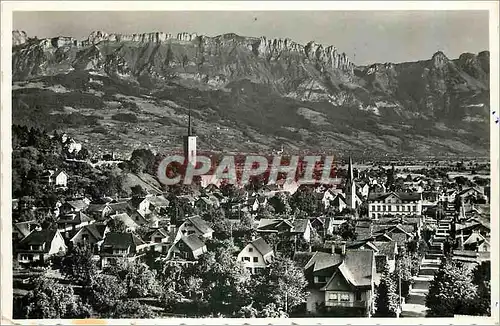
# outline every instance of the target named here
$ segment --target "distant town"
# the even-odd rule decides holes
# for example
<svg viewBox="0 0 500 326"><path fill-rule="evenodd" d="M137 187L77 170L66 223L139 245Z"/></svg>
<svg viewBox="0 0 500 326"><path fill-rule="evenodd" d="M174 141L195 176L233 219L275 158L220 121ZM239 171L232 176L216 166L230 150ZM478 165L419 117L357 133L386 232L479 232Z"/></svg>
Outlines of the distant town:
<svg viewBox="0 0 500 326"><path fill-rule="evenodd" d="M108 152L98 157L68 135L14 125L12 131L13 142L12 227L14 294L14 319L75 318L237 317L242 318L297 317L444 317L490 314L490 192L489 163L469 160L450 162L428 162L400 165L396 162L372 162L361 165L348 156L336 163L336 183L304 185L282 180L270 185L257 176L244 186L232 185L204 176L192 184L163 185L157 181L155 170L163 155L146 149L136 149L127 159ZM188 165L197 159L196 137L189 128L184 140L184 156Z"/></svg>

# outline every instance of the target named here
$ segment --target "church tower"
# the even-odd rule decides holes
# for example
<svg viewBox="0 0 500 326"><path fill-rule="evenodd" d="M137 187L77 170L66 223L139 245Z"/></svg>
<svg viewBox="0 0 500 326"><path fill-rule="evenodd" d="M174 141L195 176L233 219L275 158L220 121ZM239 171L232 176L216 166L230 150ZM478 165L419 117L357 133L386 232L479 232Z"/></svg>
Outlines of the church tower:
<svg viewBox="0 0 500 326"><path fill-rule="evenodd" d="M352 165L352 161L350 156L349 158L348 172L347 175L346 188L345 193L346 191L346 196L347 206L352 209L356 209L356 187L354 179L354 175Z"/></svg>
<svg viewBox="0 0 500 326"><path fill-rule="evenodd" d="M191 119L191 112L189 109L188 122L188 132L186 136L184 136L184 157L187 164L197 165L196 164L196 143L197 139L195 135L194 136L192 132Z"/></svg>

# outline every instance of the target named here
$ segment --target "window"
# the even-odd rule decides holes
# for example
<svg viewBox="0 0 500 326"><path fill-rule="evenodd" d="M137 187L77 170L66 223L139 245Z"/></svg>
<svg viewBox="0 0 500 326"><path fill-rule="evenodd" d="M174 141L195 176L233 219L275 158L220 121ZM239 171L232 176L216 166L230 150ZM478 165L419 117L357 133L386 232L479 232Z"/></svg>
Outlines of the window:
<svg viewBox="0 0 500 326"><path fill-rule="evenodd" d="M189 230L188 233L188 235L194 234L196 232L193 230Z"/></svg>
<svg viewBox="0 0 500 326"><path fill-rule="evenodd" d="M357 291L355 295L355 300L357 301L361 301L361 292L359 291Z"/></svg>
<svg viewBox="0 0 500 326"><path fill-rule="evenodd" d="M416 210L417 206L415 205L412 206L414 213Z"/></svg>
<svg viewBox="0 0 500 326"><path fill-rule="evenodd" d="M162 239L161 237L155 237L154 242L157 243L161 243Z"/></svg>
<svg viewBox="0 0 500 326"><path fill-rule="evenodd" d="M329 301L338 301L338 294L336 293L330 293L329 296Z"/></svg>
<svg viewBox="0 0 500 326"><path fill-rule="evenodd" d="M250 261L250 257L243 257L243 261L251 262Z"/></svg>
<svg viewBox="0 0 500 326"><path fill-rule="evenodd" d="M324 276L317 276L317 283L326 283L326 277Z"/></svg>
<svg viewBox="0 0 500 326"><path fill-rule="evenodd" d="M340 301L350 301L350 297L348 293L342 293L340 296Z"/></svg>
<svg viewBox="0 0 500 326"><path fill-rule="evenodd" d="M252 273L252 268L250 267L245 268L251 273Z"/></svg>
<svg viewBox="0 0 500 326"><path fill-rule="evenodd" d="M245 257L241 257L241 261L244 262L245 261Z"/></svg>
<svg viewBox="0 0 500 326"><path fill-rule="evenodd" d="M253 257L253 262L258 262L258 257Z"/></svg>
<svg viewBox="0 0 500 326"><path fill-rule="evenodd" d="M249 252L253 252L253 248L251 247L249 247L248 250Z"/></svg>
<svg viewBox="0 0 500 326"><path fill-rule="evenodd" d="M86 242L89 240L89 235L87 234L83 234L82 237L83 241Z"/></svg>
<svg viewBox="0 0 500 326"><path fill-rule="evenodd" d="M255 270L255 274L261 274L263 273L265 269L261 267L257 267L253 270Z"/></svg>

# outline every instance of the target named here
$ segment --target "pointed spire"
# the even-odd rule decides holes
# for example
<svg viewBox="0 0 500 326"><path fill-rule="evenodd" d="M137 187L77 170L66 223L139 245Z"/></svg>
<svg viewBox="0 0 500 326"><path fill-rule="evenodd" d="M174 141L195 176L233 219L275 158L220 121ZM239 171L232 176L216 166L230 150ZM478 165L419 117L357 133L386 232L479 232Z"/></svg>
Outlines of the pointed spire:
<svg viewBox="0 0 500 326"><path fill-rule="evenodd" d="M352 165L352 159L350 155L349 158L348 171L348 175L347 177L349 181L353 181L354 179L354 177Z"/></svg>
<svg viewBox="0 0 500 326"><path fill-rule="evenodd" d="M188 116L188 136L192 136L191 118L191 110L189 107Z"/></svg>

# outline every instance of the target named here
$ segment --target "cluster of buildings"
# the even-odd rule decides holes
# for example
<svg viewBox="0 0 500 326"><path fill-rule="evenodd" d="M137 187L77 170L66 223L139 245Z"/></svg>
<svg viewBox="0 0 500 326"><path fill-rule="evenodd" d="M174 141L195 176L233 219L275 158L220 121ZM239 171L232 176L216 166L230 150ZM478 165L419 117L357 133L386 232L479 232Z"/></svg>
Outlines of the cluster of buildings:
<svg viewBox="0 0 500 326"><path fill-rule="evenodd" d="M177 197L200 211L222 207L230 211L238 210L254 216L253 237L245 242L234 256L253 275L265 270L282 248L265 240L272 233L294 245L299 242L309 244L305 249L296 247L291 257L303 270L307 280L309 293L305 307L309 313L314 314L331 309L350 309L368 317L374 311L374 294L385 266L394 271L398 254L409 243L423 239L429 244L429 251L422 260L421 275L416 276L409 300L421 301L437 267L431 264L449 250L453 258L469 264L476 264L489 259L490 246L489 201L484 189L472 188L442 187L429 191L424 177L416 183L411 179L400 192L387 191L384 178L368 176L354 176L351 159L343 188L317 184L313 190L317 201L329 214L299 218L292 215L261 218L258 211L271 205L271 198L281 193L291 194L299 189L283 183L264 187L258 191L246 191L238 201L223 195L216 185L209 183L202 192ZM15 258L21 266L47 261L53 255L63 254L71 246L87 246L92 250L95 259L101 268L114 264L118 259L139 260L153 250L160 259L179 264L193 264L208 250L206 243L216 235L210 223L198 215L173 218L170 208L172 204L163 194L153 194L142 197L122 198L103 198L97 201L82 198L60 201L54 207L34 209L43 212L49 210L55 215L55 222L43 228L36 220L13 223L12 236ZM44 176L48 183L57 187L67 187L68 177L64 171L48 171ZM196 138L190 132L185 139L185 152L189 160L196 160ZM345 223L352 224L354 236L349 240L338 236ZM321 243L312 244L312 234L320 235ZM13 200L13 209L17 209L17 202ZM231 223L241 222L238 218ZM116 225L122 225L118 231Z"/></svg>

